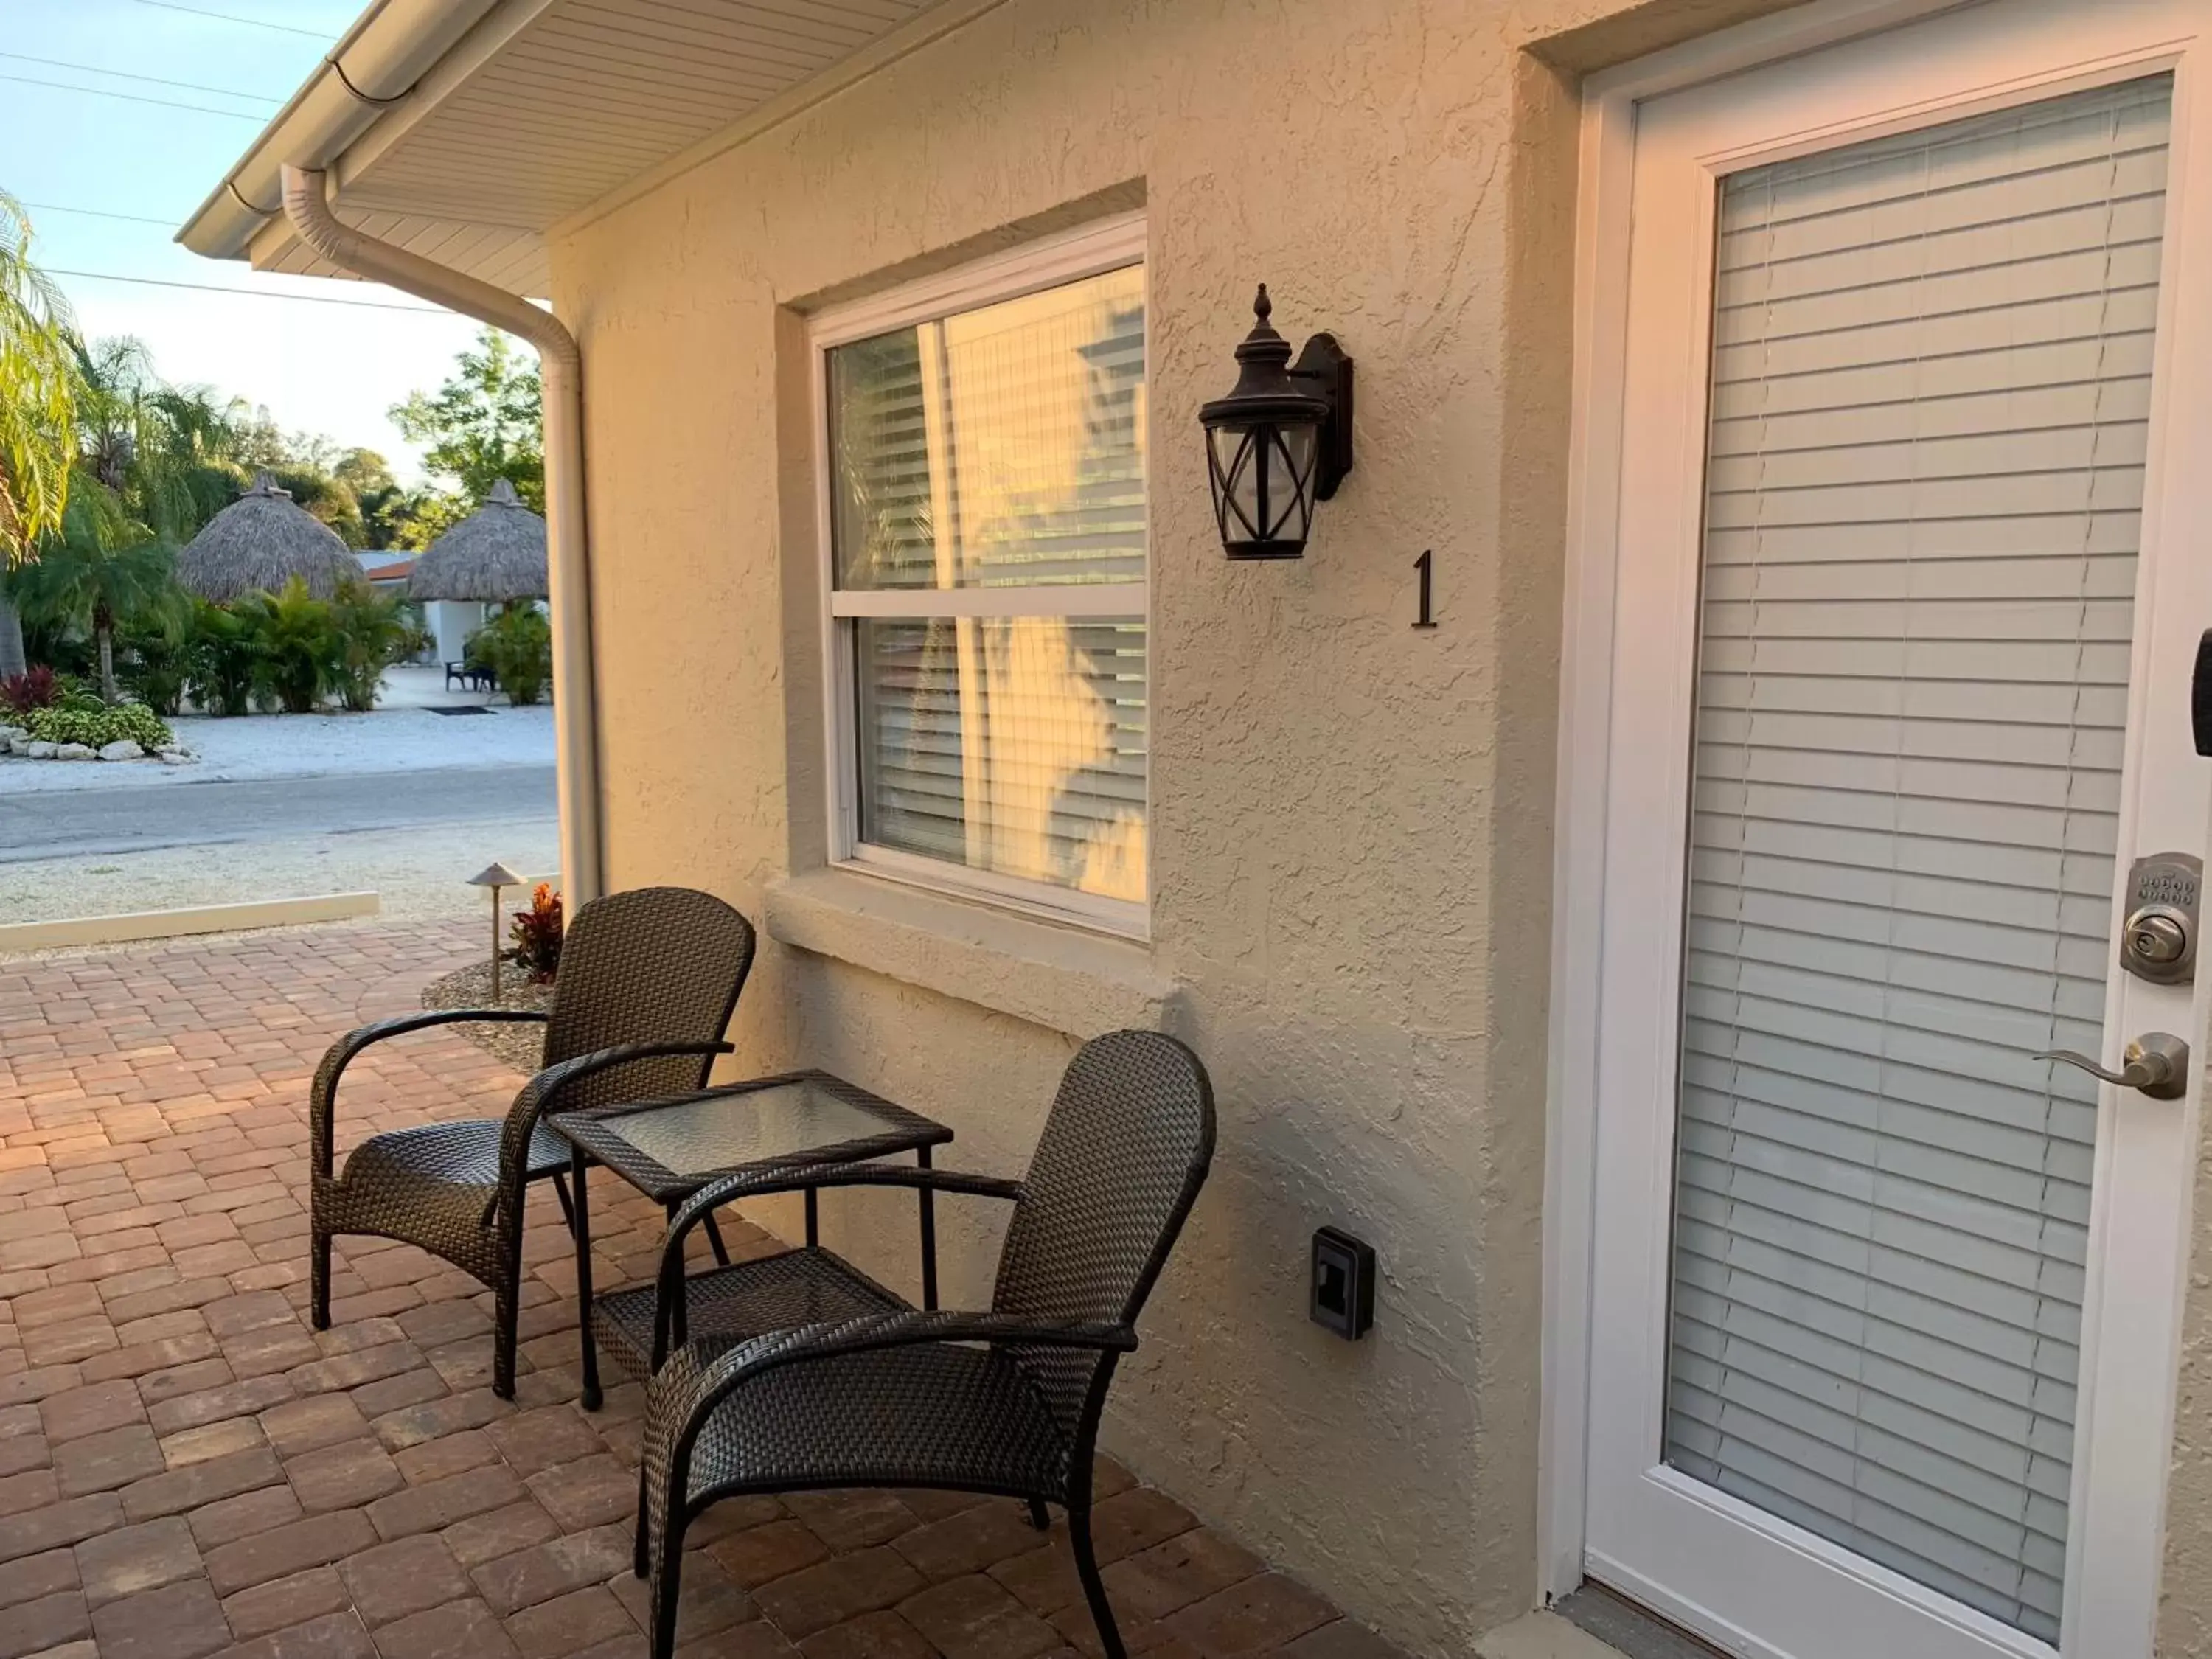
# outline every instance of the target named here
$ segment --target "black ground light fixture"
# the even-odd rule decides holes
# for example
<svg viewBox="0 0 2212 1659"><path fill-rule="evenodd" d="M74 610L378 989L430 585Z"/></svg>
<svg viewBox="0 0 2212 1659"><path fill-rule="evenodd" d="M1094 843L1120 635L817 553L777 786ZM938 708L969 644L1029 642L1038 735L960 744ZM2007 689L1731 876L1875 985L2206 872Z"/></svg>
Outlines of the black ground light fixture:
<svg viewBox="0 0 2212 1659"><path fill-rule="evenodd" d="M1301 557L1309 538L1315 501L1329 500L1352 465L1352 361L1328 332L1312 336L1292 366L1291 344L1269 324L1272 306L1265 283L1255 301L1255 325L1234 353L1241 368L1235 389L1200 410L1207 441L1210 484L1223 547L1231 559L1287 559Z"/></svg>

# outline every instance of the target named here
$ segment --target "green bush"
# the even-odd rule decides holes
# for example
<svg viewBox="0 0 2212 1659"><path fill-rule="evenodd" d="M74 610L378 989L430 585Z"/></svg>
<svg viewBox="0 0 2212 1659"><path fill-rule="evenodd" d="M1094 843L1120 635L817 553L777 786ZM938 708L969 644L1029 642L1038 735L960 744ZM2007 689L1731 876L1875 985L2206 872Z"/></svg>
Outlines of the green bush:
<svg viewBox="0 0 2212 1659"><path fill-rule="evenodd" d="M258 641L248 622L228 609L203 600L196 604L183 647L186 681L195 704L205 714L220 716L241 716L251 712L259 668Z"/></svg>
<svg viewBox="0 0 2212 1659"><path fill-rule="evenodd" d="M37 711L25 717L24 726L32 739L58 744L79 744L96 749L125 738L137 743L149 752L173 746L175 739L169 727L149 708L141 704L104 705L94 699L88 708L79 696Z"/></svg>
<svg viewBox="0 0 2212 1659"><path fill-rule="evenodd" d="M513 705L533 705L544 696L551 672L551 648L549 618L535 605L526 602L514 603L469 637L465 652L490 669Z"/></svg>
<svg viewBox="0 0 2212 1659"><path fill-rule="evenodd" d="M118 677L132 696L166 720L179 714L191 670L189 626L169 629L125 629L119 639Z"/></svg>
<svg viewBox="0 0 2212 1659"><path fill-rule="evenodd" d="M256 593L237 602L231 609L247 626L256 651L257 692L273 699L286 713L312 713L321 698L338 687L344 671L345 642L339 631L332 605L311 596L303 579L294 576L281 594Z"/></svg>
<svg viewBox="0 0 2212 1659"><path fill-rule="evenodd" d="M345 586L331 606L332 621L339 639L341 662L335 686L343 707L353 713L373 710L384 671L422 648L425 638L410 606L399 599L379 593L365 582Z"/></svg>

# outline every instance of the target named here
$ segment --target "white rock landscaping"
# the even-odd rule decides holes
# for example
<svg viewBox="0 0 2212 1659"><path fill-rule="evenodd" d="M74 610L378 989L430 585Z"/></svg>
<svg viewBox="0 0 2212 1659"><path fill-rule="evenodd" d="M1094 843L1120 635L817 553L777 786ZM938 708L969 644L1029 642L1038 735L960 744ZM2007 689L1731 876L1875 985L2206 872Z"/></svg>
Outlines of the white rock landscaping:
<svg viewBox="0 0 2212 1659"><path fill-rule="evenodd" d="M131 739L119 739L96 750L80 744L58 744L33 738L21 728L0 724L0 756L37 760L122 762L151 760L173 768L197 763L199 757L179 743L152 753Z"/></svg>

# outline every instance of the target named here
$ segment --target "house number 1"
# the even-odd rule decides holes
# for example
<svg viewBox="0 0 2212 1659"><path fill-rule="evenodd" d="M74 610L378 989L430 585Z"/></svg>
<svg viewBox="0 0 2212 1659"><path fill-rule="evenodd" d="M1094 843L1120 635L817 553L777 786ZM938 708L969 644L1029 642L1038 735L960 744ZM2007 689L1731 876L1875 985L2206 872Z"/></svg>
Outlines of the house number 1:
<svg viewBox="0 0 2212 1659"><path fill-rule="evenodd" d="M1414 562L1419 579L1418 618L1412 625L1417 629L1433 629L1438 626L1433 617L1433 550L1425 551Z"/></svg>

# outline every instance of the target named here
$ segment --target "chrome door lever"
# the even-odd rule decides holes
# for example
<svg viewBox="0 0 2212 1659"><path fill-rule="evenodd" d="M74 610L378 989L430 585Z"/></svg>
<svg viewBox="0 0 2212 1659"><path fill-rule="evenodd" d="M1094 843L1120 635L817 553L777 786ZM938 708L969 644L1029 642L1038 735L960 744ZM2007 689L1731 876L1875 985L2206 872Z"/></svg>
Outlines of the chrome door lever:
<svg viewBox="0 0 2212 1659"><path fill-rule="evenodd" d="M2110 1084L2138 1091L2151 1099L2179 1100L2186 1092L2190 1060L2190 1048L2183 1039L2165 1032L2150 1032L2130 1042L2125 1050L2124 1070L2113 1072L2087 1055L2069 1049L2039 1052L2034 1058L2067 1064Z"/></svg>

